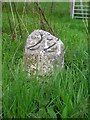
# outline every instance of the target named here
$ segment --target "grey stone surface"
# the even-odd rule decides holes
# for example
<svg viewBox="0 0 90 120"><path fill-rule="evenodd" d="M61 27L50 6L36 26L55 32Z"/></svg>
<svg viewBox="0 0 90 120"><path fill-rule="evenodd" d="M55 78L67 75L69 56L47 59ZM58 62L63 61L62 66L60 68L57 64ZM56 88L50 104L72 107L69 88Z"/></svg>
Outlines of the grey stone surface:
<svg viewBox="0 0 90 120"><path fill-rule="evenodd" d="M28 73L32 73L30 72L36 73L36 71L38 71L39 75L43 75L47 74L55 68L53 67L58 67L62 68L64 64L64 45L62 41L56 37L50 34L50 33L43 30L36 30L32 32L28 37L26 43L24 57L24 62L25 68Z"/></svg>

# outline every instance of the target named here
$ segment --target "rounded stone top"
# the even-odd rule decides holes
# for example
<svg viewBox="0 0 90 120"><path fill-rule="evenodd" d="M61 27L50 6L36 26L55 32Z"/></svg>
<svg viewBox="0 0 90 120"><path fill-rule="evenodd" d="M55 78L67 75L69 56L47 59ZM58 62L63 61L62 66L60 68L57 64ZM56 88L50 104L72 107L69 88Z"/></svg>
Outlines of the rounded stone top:
<svg viewBox="0 0 90 120"><path fill-rule="evenodd" d="M43 30L34 30L28 37L26 43L25 50L25 54L24 54L26 58L30 58L27 60L29 60L28 65L26 65L31 67L30 69L36 68L36 64L38 63L38 69L39 71L43 71L43 73L47 73L51 68L54 68L52 67L56 65L55 64L62 67L64 63L64 45L62 41L58 38L54 36L48 32Z"/></svg>

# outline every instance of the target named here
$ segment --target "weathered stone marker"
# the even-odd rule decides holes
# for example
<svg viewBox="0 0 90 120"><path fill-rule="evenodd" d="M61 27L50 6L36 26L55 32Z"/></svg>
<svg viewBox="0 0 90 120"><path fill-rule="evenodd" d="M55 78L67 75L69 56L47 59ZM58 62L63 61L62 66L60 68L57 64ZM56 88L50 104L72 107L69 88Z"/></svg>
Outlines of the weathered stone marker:
<svg viewBox="0 0 90 120"><path fill-rule="evenodd" d="M24 62L26 71L30 74L31 72L36 73L37 70L39 75L44 75L48 73L54 69L54 67L58 67L62 68L64 64L64 46L63 42L59 39L52 35L48 32L41 30L36 30L32 32L28 37L26 43L24 57Z"/></svg>

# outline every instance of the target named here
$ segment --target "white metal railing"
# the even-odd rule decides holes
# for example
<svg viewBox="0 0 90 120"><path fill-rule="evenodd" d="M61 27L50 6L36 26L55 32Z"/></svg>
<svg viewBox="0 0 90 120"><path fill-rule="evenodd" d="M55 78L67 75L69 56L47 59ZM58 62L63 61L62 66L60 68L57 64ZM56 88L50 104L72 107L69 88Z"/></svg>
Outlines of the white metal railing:
<svg viewBox="0 0 90 120"><path fill-rule="evenodd" d="M79 2L77 2L77 0L73 0L73 3L72 3L72 18L88 18L89 13L88 13L88 5L85 4L85 3L83 4L82 0L79 0ZM78 4L77 4L78 3Z"/></svg>

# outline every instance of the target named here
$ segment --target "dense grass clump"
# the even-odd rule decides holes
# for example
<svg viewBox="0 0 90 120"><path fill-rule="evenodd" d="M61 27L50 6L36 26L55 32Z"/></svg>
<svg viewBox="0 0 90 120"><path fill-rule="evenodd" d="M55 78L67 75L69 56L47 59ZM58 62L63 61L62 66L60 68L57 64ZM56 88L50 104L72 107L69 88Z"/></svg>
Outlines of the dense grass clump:
<svg viewBox="0 0 90 120"><path fill-rule="evenodd" d="M23 4L22 3L18 3L17 7L19 14L20 21L22 24L22 31L23 37L21 40L18 28L18 23L17 26L17 39L13 40L11 38L10 30L8 20L8 13L11 17L9 18L13 19L10 11L9 9L7 13L4 12L4 4L3 2L2 17L2 30L3 34L2 39L3 39L2 44L2 57L3 63L2 68L3 76L3 117L6 118L88 118L88 64L87 66L88 61L87 42L87 38L84 26L82 20L74 19L72 21L72 19L69 15L68 3L54 3L56 4L56 8L54 8L54 12L52 12L52 16L50 16L49 9L51 4L49 3L42 3L42 5L45 4L42 8L45 10L46 15L52 27L55 28L55 32L57 35L63 42L65 46L65 60L64 67L62 70L58 69L55 69L50 75L42 77L35 75L30 76L32 77L28 77L26 72L23 69L23 60L24 48L28 34L25 30L27 29L29 33L35 29L40 29L40 22L37 16L32 16L32 12L27 9L31 9L30 6L32 4L27 4L26 10L26 14L25 14L22 22L21 16ZM6 5L9 6L9 3ZM37 79L38 76L38 81Z"/></svg>
<svg viewBox="0 0 90 120"><path fill-rule="evenodd" d="M22 118L47 118L58 118L56 117L64 118L69 117L73 118L80 117L87 117L87 98L88 94L87 87L88 87L86 78L80 70L76 65L73 65L71 68L67 67L67 70L63 69L62 71L58 70L58 69L54 71L54 73L47 77L47 76L42 78L42 77L37 80L37 76L31 77L31 79L27 77L27 75L22 71L22 67L21 64L18 64L18 65L13 72L8 71L10 73L6 73L6 78L4 75L4 80L6 81L3 81L4 86L3 90L4 92L3 105L4 117L8 117L13 118L11 117L17 118L15 117ZM8 69L4 69L5 71L3 72L7 72L7 70ZM10 78L11 75L9 74L12 74L12 77ZM9 76L7 79L7 75Z"/></svg>

